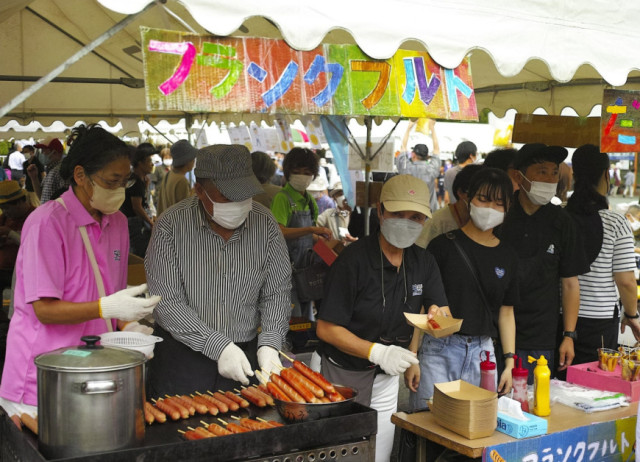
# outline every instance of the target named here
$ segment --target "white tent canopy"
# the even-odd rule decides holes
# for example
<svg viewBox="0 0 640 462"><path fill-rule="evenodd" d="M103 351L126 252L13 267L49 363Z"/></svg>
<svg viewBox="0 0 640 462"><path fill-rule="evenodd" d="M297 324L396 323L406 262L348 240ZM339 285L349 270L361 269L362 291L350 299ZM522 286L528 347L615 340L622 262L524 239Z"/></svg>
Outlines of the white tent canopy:
<svg viewBox="0 0 640 462"><path fill-rule="evenodd" d="M483 2L472 0L326 0L319 2L280 0L245 0L233 2L226 0L169 0L142 13L125 28L0 119L0 126L13 119L25 124L35 119L47 125L58 119L69 125L80 119L103 119L114 125L118 120L143 118L176 120L186 115L179 112L164 113L146 111L142 78L139 26L225 35L283 38L295 49L309 50L321 43L357 43L364 52L375 58L389 58L398 47L425 50L441 65L454 68L469 53L478 109L488 108L501 117L509 107L528 114L541 107L549 114L558 114L566 107L572 107L579 115L587 115L602 98L602 89L614 86L631 89L640 88L640 57L640 34L634 21L640 16L640 3L628 2L623 5L602 0L535 0L487 0ZM0 59L4 63L0 72L0 102L4 104L118 22L127 14L139 13L151 0L19 0L5 0L0 6ZM239 122L261 119L261 114L193 114L195 118Z"/></svg>

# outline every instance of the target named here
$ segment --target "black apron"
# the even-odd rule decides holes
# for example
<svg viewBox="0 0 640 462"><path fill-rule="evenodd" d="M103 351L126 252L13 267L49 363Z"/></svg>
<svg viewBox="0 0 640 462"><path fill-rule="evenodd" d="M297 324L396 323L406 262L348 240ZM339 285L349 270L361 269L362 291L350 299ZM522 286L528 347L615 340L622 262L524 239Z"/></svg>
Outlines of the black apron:
<svg viewBox="0 0 640 462"><path fill-rule="evenodd" d="M154 357L148 362L147 379L147 399L162 397L166 394L172 395L179 394L190 394L198 391L205 394L207 390L215 391L219 390L232 391L241 387L241 383L221 376L217 370L217 362L194 350L173 338L171 334L156 324L153 333L164 340L155 344ZM253 370L258 369L257 354L257 335L252 341L241 343L234 343L245 352Z"/></svg>

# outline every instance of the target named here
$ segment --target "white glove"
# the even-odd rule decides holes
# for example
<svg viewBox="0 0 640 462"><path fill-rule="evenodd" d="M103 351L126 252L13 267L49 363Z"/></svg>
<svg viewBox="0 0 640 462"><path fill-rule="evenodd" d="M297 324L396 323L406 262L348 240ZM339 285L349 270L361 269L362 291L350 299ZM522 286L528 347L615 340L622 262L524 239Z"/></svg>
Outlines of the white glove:
<svg viewBox="0 0 640 462"><path fill-rule="evenodd" d="M278 373L283 366L280 360L278 351L273 348L269 346L261 346L257 351L257 357L259 366L268 379L270 376L272 371Z"/></svg>
<svg viewBox="0 0 640 462"><path fill-rule="evenodd" d="M244 386L249 384L249 377L254 375L250 364L244 352L238 346L233 343L229 343L223 350L218 360L218 372L226 378L241 382Z"/></svg>
<svg viewBox="0 0 640 462"><path fill-rule="evenodd" d="M128 322L121 330L128 332L135 332L142 333L146 335L151 335L153 332L153 328L148 326L143 325L136 321Z"/></svg>
<svg viewBox="0 0 640 462"><path fill-rule="evenodd" d="M100 314L101 318L114 318L126 321L136 321L150 314L162 298L159 296L152 296L148 298L144 298L136 297L147 291L147 283L137 286L119 291L111 295L99 298Z"/></svg>
<svg viewBox="0 0 640 462"><path fill-rule="evenodd" d="M376 343L375 342L370 350L368 359L373 363L380 366L384 371L386 373L390 375L397 375L401 374L413 364L420 364L415 354L404 348L394 345L384 345Z"/></svg>

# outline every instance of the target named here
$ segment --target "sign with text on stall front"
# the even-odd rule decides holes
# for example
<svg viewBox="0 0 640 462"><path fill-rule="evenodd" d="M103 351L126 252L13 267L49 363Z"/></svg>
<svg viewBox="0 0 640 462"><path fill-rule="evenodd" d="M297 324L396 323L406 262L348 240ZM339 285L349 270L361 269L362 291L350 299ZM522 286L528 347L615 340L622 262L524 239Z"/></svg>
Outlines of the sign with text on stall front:
<svg viewBox="0 0 640 462"><path fill-rule="evenodd" d="M593 424L564 431L527 439L516 440L512 442L488 447L484 450L482 460L486 462L580 462L596 461L600 462L627 461L632 460L634 449L636 433L636 423L637 417L633 416L618 420Z"/></svg>
<svg viewBox="0 0 640 462"><path fill-rule="evenodd" d="M478 120L469 59L465 58L456 69L448 69L438 66L425 51L398 50L393 57L382 61L369 58L355 45L323 44L310 51L293 50L284 40L256 38L228 38L141 27L147 109L152 110L180 110L188 112L355 115L421 117L457 120Z"/></svg>

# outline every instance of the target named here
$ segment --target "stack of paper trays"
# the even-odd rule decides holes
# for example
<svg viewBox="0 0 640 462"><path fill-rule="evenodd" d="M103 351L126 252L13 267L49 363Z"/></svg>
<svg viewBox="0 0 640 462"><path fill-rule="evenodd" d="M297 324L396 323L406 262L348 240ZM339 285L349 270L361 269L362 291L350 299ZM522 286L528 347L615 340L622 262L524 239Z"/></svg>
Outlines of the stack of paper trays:
<svg viewBox="0 0 640 462"><path fill-rule="evenodd" d="M469 439L474 439L492 435L497 427L497 410L498 404L497 393L480 388L461 380L435 384L433 402L431 409L437 423L446 428Z"/></svg>

